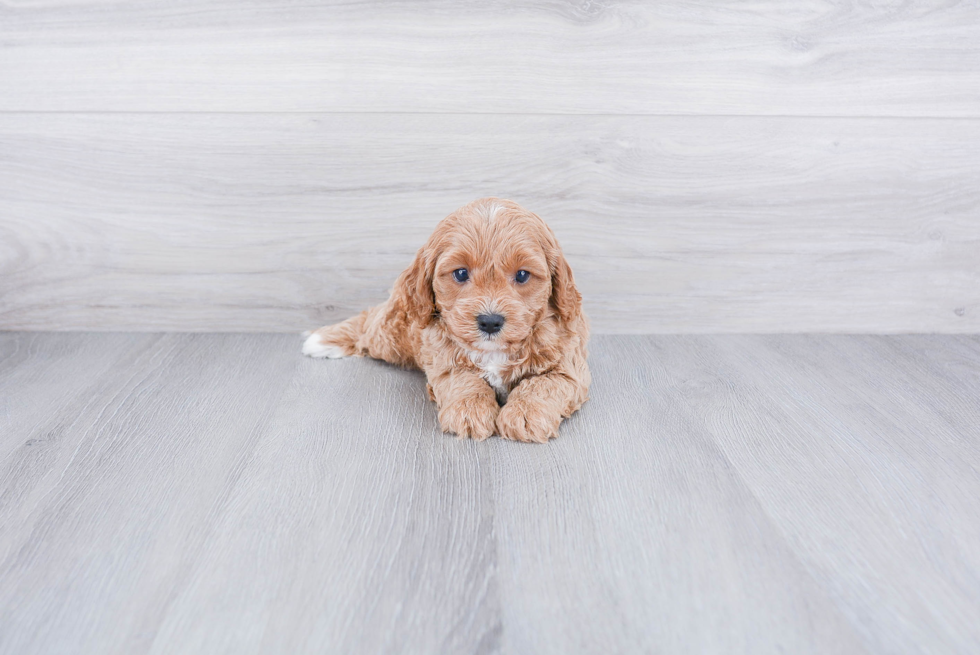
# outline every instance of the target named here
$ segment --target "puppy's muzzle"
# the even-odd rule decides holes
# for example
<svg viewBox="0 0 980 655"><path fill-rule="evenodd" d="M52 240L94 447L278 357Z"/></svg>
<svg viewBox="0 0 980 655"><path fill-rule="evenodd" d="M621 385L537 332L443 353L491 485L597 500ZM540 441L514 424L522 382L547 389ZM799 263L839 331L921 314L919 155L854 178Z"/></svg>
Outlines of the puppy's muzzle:
<svg viewBox="0 0 980 655"><path fill-rule="evenodd" d="M505 318L499 314L482 314L476 317L477 325L480 331L489 336L495 334L501 330L505 322Z"/></svg>

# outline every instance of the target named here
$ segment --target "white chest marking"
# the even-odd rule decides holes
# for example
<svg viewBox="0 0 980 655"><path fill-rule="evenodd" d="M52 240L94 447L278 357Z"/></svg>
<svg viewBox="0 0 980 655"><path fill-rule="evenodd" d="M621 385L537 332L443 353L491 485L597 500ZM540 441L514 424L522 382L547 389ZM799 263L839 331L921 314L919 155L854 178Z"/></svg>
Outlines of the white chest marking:
<svg viewBox="0 0 980 655"><path fill-rule="evenodd" d="M504 401L507 396L507 390L502 377L502 372L508 361L508 357L506 353L498 351L468 351L467 354L470 360L483 371L482 377L494 388L499 400Z"/></svg>

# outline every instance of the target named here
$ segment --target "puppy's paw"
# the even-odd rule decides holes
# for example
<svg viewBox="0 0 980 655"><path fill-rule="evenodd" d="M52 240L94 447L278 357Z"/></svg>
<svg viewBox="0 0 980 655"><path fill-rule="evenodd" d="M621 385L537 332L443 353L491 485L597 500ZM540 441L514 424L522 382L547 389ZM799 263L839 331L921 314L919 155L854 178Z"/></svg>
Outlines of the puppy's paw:
<svg viewBox="0 0 980 655"><path fill-rule="evenodd" d="M496 420L496 431L503 438L523 442L546 443L550 438L558 437L558 427L562 419L561 413L543 403L523 398L511 396L510 400L501 409Z"/></svg>
<svg viewBox="0 0 980 655"><path fill-rule="evenodd" d="M329 358L333 359L347 357L354 354L354 349L349 343L345 344L335 343L330 340L329 335L324 335L323 330L319 330L309 335L305 340L302 349L303 354L315 358Z"/></svg>
<svg viewBox="0 0 980 655"><path fill-rule="evenodd" d="M439 419L440 425L444 431L453 433L463 438L472 438L480 442L494 433L495 420L500 409L492 395L488 396L479 395L462 398L444 406L439 413Z"/></svg>

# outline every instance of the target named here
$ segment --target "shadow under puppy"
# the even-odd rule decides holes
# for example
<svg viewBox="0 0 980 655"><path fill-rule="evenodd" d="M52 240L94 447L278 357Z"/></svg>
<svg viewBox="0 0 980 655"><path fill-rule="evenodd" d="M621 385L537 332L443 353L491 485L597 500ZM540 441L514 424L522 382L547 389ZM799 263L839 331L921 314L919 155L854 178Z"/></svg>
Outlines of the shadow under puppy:
<svg viewBox="0 0 980 655"><path fill-rule="evenodd" d="M398 278L387 301L343 322L321 328L306 338L302 352L313 357L366 356L425 371L429 396L437 403L442 430L481 441L495 433L507 439L540 443L557 436L559 423L586 402L591 378L586 359L589 328L571 270L552 231L541 218L510 201L490 198L469 203L442 220L410 265Z"/></svg>

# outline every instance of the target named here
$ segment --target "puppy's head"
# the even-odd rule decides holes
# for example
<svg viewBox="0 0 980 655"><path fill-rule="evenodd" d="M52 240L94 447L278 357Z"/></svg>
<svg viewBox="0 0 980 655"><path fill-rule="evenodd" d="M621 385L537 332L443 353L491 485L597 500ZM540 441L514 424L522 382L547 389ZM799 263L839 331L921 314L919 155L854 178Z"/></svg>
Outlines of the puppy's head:
<svg viewBox="0 0 980 655"><path fill-rule="evenodd" d="M535 324L551 314L567 324L581 313L581 297L575 286L572 272L552 232L541 218L512 202L490 198L476 201L459 209L441 222L398 284L407 291L406 302L421 323L426 326L437 315L454 338L464 347L475 350L510 350L527 338Z"/></svg>

